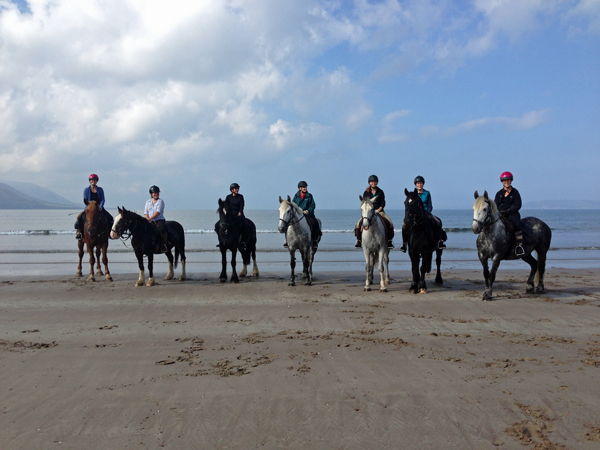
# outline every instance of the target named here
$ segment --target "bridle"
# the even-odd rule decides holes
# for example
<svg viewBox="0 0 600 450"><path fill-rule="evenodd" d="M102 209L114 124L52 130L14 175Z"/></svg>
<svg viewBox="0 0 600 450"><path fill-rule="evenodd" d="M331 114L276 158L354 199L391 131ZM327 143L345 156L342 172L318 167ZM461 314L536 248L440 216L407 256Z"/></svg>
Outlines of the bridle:
<svg viewBox="0 0 600 450"><path fill-rule="evenodd" d="M484 200L487 205L490 206L483 221L478 220L474 218L473 221L479 224L481 228L486 229L490 227L499 220L500 220L500 216L496 219L492 221L491 216L491 211L492 209L489 200Z"/></svg>
<svg viewBox="0 0 600 450"><path fill-rule="evenodd" d="M219 221L220 227L222 230L224 227L224 233L227 234L227 231L228 233L230 227L236 223L241 216L237 215L236 215L232 222L227 222L223 220L220 219ZM226 214L222 214L225 216L226 218Z"/></svg>
<svg viewBox="0 0 600 450"><path fill-rule="evenodd" d="M92 237L101 236L107 231L105 230L101 231L103 232L98 233L99 225L101 220L102 220L101 212L102 211L98 210L98 217L96 221L92 223L90 223L87 219L87 214L86 217L86 228L89 236ZM90 226L94 226L95 233L92 233Z"/></svg>
<svg viewBox="0 0 600 450"><path fill-rule="evenodd" d="M121 216L121 220L124 221L124 229L120 234L114 227L110 230L113 231L119 235L119 236L123 242L131 238L132 235L136 228L137 228L138 222L136 221L132 229L130 229L131 224L131 220L125 219L122 214Z"/></svg>
<svg viewBox="0 0 600 450"><path fill-rule="evenodd" d="M362 216L361 218L361 222L367 221L369 228L373 223L374 221L376 216L376 212L374 208L371 208L371 213L370 217L368 216ZM361 209L361 214L362 212L362 207Z"/></svg>
<svg viewBox="0 0 600 450"><path fill-rule="evenodd" d="M294 222L295 210L291 205L292 204L288 205L289 210L291 210L291 218L287 221L281 218L281 216L279 220L284 223L285 228L286 232L290 225L293 225L299 223L305 216L303 213L299 219L295 221Z"/></svg>

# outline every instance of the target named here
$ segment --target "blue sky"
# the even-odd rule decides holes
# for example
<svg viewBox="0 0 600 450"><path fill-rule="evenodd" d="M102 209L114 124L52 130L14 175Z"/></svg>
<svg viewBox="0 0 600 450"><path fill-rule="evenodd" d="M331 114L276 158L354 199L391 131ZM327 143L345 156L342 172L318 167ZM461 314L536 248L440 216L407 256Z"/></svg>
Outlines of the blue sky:
<svg viewBox="0 0 600 450"><path fill-rule="evenodd" d="M98 173L110 204L142 209L150 185L159 184L168 209L213 209L232 181L240 183L248 209L276 209L278 195L294 194L298 180L306 180L319 208L356 208L369 174L378 174L390 208L400 208L416 174L424 176L436 208L471 208L474 190L500 190L499 173L510 169L524 201L600 198L600 157L600 2L596 0L367 1L223 1L93 0L78 2L58 0L0 1L0 181L31 181L78 202L90 172Z"/></svg>

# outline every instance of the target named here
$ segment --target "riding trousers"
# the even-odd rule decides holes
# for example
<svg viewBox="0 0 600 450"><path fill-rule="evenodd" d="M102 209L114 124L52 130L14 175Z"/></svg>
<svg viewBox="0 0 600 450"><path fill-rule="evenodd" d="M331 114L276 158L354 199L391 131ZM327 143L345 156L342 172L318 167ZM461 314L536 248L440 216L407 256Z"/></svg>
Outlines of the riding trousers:
<svg viewBox="0 0 600 450"><path fill-rule="evenodd" d="M389 235L387 238L388 240L392 240L395 234L394 229L393 223L387 214L383 210L378 213L383 219L387 221L389 226L385 227L386 231ZM361 218L356 225L355 230L355 235L360 241L361 237L361 228L363 219Z"/></svg>
<svg viewBox="0 0 600 450"><path fill-rule="evenodd" d="M520 223L520 213L516 212L505 216L505 217L512 225L515 232L522 231Z"/></svg>

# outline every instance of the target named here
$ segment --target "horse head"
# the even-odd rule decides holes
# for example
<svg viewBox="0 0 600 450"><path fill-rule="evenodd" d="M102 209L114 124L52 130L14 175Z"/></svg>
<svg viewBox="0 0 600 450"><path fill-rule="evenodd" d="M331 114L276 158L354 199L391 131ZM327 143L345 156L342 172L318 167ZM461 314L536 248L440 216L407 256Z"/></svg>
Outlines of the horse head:
<svg viewBox="0 0 600 450"><path fill-rule="evenodd" d="M233 215L230 206L229 200L227 198L224 202L220 197L218 202L219 206L217 211L219 215L219 226L223 234L226 235L228 234L230 226L236 221L237 217L233 217Z"/></svg>
<svg viewBox="0 0 600 450"><path fill-rule="evenodd" d="M112 227L110 235L111 239L117 239L123 236L129 228L131 219L131 212L126 210L124 207L118 207L118 214L114 221L113 227Z"/></svg>
<svg viewBox="0 0 600 450"><path fill-rule="evenodd" d="M362 227L364 230L368 230L370 226L373 222L375 215L375 209L373 208L373 204L377 196L376 196L371 199L366 198L359 195L359 199L361 202L361 207Z"/></svg>
<svg viewBox="0 0 600 450"><path fill-rule="evenodd" d="M288 195L286 200L284 200L279 196L280 207L279 208L279 224L278 229L280 233L286 233L287 229L291 224L296 223L294 219L299 209L300 211L300 216L303 217L303 214L299 207L293 203L289 195Z"/></svg>
<svg viewBox="0 0 600 450"><path fill-rule="evenodd" d="M85 204L87 205L85 211L87 232L90 237L96 237L98 234L98 228L100 228L101 224L100 222L101 220L100 210L97 202L84 200Z"/></svg>
<svg viewBox="0 0 600 450"><path fill-rule="evenodd" d="M425 215L425 211L423 203L420 198L417 190L415 187L414 191L408 191L405 187L405 191L406 198L404 203L405 207L405 218L408 219L406 223L415 222L419 222Z"/></svg>
<svg viewBox="0 0 600 450"><path fill-rule="evenodd" d="M475 200L473 208L474 212L474 216L472 224L472 231L476 234L482 233L483 229L498 220L499 214L495 202L490 200L487 191L484 191L484 196L480 196L476 190L474 194Z"/></svg>

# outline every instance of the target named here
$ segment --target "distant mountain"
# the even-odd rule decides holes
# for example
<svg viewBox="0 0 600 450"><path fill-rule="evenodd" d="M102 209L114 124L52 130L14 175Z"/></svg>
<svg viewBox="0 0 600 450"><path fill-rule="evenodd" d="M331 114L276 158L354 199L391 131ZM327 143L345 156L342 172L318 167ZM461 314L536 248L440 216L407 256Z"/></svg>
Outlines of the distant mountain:
<svg viewBox="0 0 600 450"><path fill-rule="evenodd" d="M6 184L15 189L28 196L43 202L48 203L62 205L66 205L77 208L84 206L72 202L50 190L29 182L25 182L7 181Z"/></svg>
<svg viewBox="0 0 600 450"><path fill-rule="evenodd" d="M596 200L544 200L540 201L536 201L526 202L523 206L528 209L600 209L600 201Z"/></svg>
<svg viewBox="0 0 600 450"><path fill-rule="evenodd" d="M29 192L33 193L36 197L27 194L5 183L0 183L0 209L79 209L81 206L67 200L55 193L46 189L31 183L23 183ZM13 184L22 184L20 183L10 182Z"/></svg>

